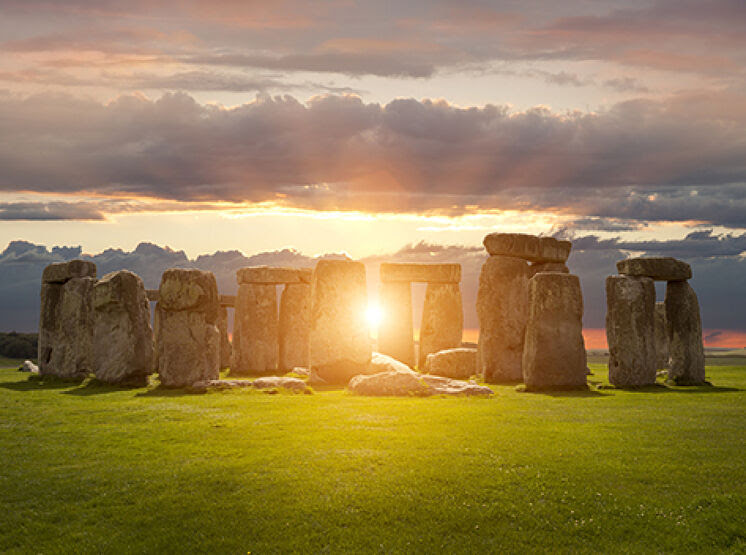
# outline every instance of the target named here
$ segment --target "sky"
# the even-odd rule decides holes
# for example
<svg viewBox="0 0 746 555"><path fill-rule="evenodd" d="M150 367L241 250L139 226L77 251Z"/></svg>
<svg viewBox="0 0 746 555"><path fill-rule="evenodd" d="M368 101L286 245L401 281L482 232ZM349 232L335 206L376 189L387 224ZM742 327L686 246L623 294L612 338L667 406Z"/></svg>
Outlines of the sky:
<svg viewBox="0 0 746 555"><path fill-rule="evenodd" d="M575 241L577 271L594 306L599 303L595 273L614 273L612 257L673 253L693 264L699 298L746 297L746 32L746 4L742 0L590 1L417 2L173 1L0 0L0 246L20 240L47 247L78 246L91 255L114 248L133 253L142 241L184 252L191 261L203 254L236 250L247 256L291 249L310 257L343 252L357 259L382 259L417 245L478 251L485 233L500 231L557 235ZM746 311L735 317L727 302L712 300L703 313L705 327L746 339Z"/></svg>

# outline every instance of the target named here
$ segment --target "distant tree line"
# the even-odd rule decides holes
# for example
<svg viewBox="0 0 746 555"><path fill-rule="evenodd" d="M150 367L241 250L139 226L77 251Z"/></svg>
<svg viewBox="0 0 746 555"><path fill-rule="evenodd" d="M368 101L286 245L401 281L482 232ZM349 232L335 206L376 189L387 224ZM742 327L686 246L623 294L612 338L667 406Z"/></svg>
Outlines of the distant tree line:
<svg viewBox="0 0 746 555"><path fill-rule="evenodd" d="M7 358L24 359L36 359L37 355L38 337L38 333L20 333L14 331L10 332L0 332L0 355Z"/></svg>

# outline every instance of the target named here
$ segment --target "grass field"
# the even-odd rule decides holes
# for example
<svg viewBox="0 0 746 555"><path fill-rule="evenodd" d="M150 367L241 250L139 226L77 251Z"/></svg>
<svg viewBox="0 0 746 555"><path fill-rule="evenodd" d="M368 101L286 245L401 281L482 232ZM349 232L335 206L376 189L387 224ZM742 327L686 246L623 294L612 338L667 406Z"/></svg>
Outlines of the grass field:
<svg viewBox="0 0 746 555"><path fill-rule="evenodd" d="M0 370L0 552L77 553L200 552L223 553L312 552L746 552L746 367L743 359L722 360L707 370L714 387L690 388L653 387L643 391L594 390L587 393L545 394L518 393L514 387L496 386L494 398L360 398L338 390L299 395L236 391L195 395L157 389L120 390L91 382L80 384L38 381L12 369ZM606 381L603 365L593 364L594 382Z"/></svg>

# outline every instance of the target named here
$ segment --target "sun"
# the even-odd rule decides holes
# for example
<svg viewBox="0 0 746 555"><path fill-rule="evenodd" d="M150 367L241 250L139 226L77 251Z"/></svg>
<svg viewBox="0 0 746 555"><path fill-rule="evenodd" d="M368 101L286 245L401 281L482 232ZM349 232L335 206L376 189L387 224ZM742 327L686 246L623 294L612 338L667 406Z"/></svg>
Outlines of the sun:
<svg viewBox="0 0 746 555"><path fill-rule="evenodd" d="M369 304L366 310L365 315L367 321L369 325L373 330L377 329L380 323L382 322L384 314L382 309L379 305L375 304Z"/></svg>

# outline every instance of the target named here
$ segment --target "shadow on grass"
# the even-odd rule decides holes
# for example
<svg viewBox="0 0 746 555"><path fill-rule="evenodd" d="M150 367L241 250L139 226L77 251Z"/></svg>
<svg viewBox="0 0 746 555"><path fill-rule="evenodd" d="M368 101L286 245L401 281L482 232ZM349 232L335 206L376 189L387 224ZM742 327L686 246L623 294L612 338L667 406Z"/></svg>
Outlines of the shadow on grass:
<svg viewBox="0 0 746 555"><path fill-rule="evenodd" d="M134 396L139 397L177 397L198 395L199 393L193 391L189 391L185 389L169 388L159 385L158 386L139 392Z"/></svg>
<svg viewBox="0 0 746 555"><path fill-rule="evenodd" d="M64 380L51 376L45 376L31 375L27 379L15 382L6 382L0 384L0 388L16 391L33 391L43 389L51 390L58 389L65 389L76 388L81 384L83 380Z"/></svg>
<svg viewBox="0 0 746 555"><path fill-rule="evenodd" d="M729 387L715 386L707 384L694 386L679 386L672 384L657 383L652 385L637 387L618 387L606 384L598 386L598 389L606 391L621 391L635 393L654 393L658 394L663 393L718 393L738 392L743 390L737 388Z"/></svg>
<svg viewBox="0 0 746 555"><path fill-rule="evenodd" d="M589 388L587 389L555 390L522 390L521 393L554 397L567 398L602 398L611 396L611 393L604 393L595 389Z"/></svg>
<svg viewBox="0 0 746 555"><path fill-rule="evenodd" d="M91 379L86 383L77 388L68 390L62 393L69 395L80 396L88 396L113 393L135 389L139 389L145 386L136 386L114 385L101 382L95 379Z"/></svg>

